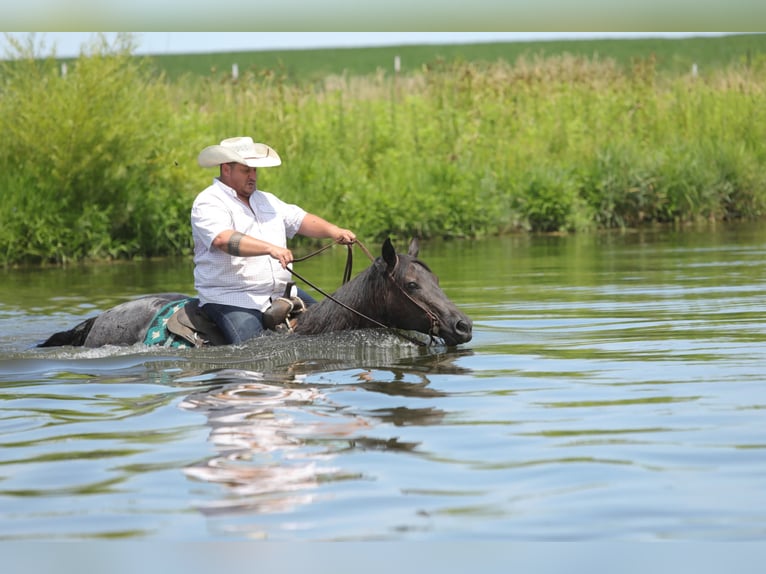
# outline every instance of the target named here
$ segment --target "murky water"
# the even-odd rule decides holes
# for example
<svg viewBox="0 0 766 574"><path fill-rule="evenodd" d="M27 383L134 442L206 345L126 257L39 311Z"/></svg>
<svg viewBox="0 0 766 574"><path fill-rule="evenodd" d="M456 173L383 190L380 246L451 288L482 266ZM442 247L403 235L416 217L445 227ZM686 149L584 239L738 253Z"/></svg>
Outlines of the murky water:
<svg viewBox="0 0 766 574"><path fill-rule="evenodd" d="M422 245L421 256L437 273L446 292L475 320L474 340L456 349L420 349L388 333L343 333L320 338L266 338L241 347L173 351L155 348L33 349L35 342L111 305L141 293L192 290L190 263L174 261L2 272L0 290L0 540L116 538L222 540L256 539L281 540L762 540L766 535L766 426L763 419L766 406L766 233L760 224L690 230L562 237L519 237ZM344 254L341 250L300 264L301 274L328 288L340 282Z"/></svg>

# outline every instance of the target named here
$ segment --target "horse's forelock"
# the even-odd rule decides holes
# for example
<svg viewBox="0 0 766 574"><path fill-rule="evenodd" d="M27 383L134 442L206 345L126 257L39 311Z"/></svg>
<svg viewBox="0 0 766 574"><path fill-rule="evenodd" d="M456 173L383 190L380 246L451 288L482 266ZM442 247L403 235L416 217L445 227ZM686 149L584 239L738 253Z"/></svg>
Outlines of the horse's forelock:
<svg viewBox="0 0 766 574"><path fill-rule="evenodd" d="M393 276L397 280L401 280L409 267L412 265L416 265L421 267L430 274L433 274L429 266L421 260L415 257L408 255L399 254L398 259L399 263L394 270Z"/></svg>
<svg viewBox="0 0 766 574"><path fill-rule="evenodd" d="M413 263L422 267L430 274L434 274L433 273L429 266L424 262L418 259L413 259Z"/></svg>

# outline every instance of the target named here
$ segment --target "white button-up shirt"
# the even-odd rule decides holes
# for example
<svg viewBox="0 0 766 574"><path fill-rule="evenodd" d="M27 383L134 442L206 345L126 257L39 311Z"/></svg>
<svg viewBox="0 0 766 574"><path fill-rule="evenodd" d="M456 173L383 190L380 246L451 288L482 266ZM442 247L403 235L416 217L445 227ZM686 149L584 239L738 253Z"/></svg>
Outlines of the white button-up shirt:
<svg viewBox="0 0 766 574"><path fill-rule="evenodd" d="M191 221L194 241L195 285L201 304L215 303L266 310L272 299L283 295L286 283L292 280L290 272L282 268L279 262L267 255L252 257L237 257L213 247L212 242L221 232L232 229L256 238L286 248L286 240L293 237L300 227L306 212L296 205L285 203L272 194L256 190L249 198L250 208L238 199L234 190L216 178L211 185L200 193L194 201L191 213Z"/></svg>

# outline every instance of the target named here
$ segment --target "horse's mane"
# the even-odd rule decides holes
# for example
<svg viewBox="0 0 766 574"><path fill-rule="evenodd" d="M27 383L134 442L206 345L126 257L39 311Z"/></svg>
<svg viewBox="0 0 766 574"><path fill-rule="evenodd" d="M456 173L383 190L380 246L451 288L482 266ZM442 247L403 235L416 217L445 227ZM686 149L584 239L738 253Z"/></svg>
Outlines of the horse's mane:
<svg viewBox="0 0 766 574"><path fill-rule="evenodd" d="M381 307L378 303L384 300L390 287L386 272L386 263L379 257L373 261L372 265L339 288L331 296L351 308L377 321L386 323L381 315ZM299 316L294 331L300 334L316 334L342 330L348 330L374 326L371 322L348 310L329 298L325 298L316 304L311 306Z"/></svg>

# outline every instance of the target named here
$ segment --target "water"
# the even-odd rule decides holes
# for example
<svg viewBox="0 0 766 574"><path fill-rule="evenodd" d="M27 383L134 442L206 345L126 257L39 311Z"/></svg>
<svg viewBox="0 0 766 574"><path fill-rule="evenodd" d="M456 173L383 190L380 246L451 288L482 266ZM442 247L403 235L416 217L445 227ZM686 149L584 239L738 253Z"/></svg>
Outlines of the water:
<svg viewBox="0 0 766 574"><path fill-rule="evenodd" d="M34 343L104 308L143 292L192 291L188 261L171 261L2 272L0 308L0 540L76 540L112 538L146 540L419 540L592 541L615 540L762 540L766 535L765 325L766 233L758 224L730 227L562 237L523 237L422 244L421 256L436 271L447 294L476 321L473 341L456 349L415 347L393 335L377 332L339 334L316 338L268 338L240 347L172 351L158 348L34 349ZM341 279L343 252L300 263L302 274L319 285L334 286Z"/></svg>

